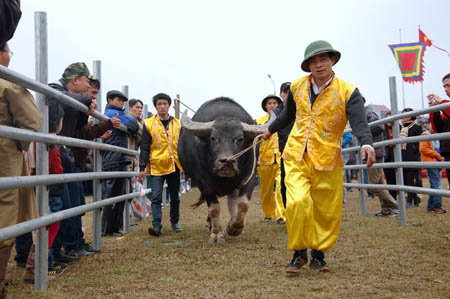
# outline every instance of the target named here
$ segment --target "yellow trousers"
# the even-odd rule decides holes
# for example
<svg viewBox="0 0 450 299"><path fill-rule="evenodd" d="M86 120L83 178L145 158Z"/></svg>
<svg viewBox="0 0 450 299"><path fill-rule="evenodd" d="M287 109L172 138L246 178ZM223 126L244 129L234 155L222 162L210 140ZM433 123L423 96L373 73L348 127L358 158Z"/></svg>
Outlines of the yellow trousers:
<svg viewBox="0 0 450 299"><path fill-rule="evenodd" d="M343 182L342 169L339 164L332 171L316 171L307 153L305 153L301 162L284 160L284 164L286 173L285 182L287 191L286 216L286 223L288 234L288 249L293 251L310 248L324 252L330 251L333 247L337 239L339 233L342 213L343 189Z"/></svg>
<svg viewBox="0 0 450 299"><path fill-rule="evenodd" d="M282 197L281 192L281 169L279 166L278 168L275 180L276 181L275 200L276 205L275 214L277 220L281 218L284 222L286 219L286 211L284 206Z"/></svg>
<svg viewBox="0 0 450 299"><path fill-rule="evenodd" d="M258 166L258 174L260 181L260 196L261 206L263 210L264 214L266 218L271 218L275 216L276 205L275 204L275 195L274 191L275 181L277 175L280 171L279 164L274 164L272 165L262 165Z"/></svg>

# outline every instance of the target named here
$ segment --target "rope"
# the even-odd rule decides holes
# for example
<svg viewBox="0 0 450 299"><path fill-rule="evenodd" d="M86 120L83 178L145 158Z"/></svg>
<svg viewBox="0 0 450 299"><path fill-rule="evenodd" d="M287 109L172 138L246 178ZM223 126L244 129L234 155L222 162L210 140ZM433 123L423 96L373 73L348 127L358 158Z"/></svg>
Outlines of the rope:
<svg viewBox="0 0 450 299"><path fill-rule="evenodd" d="M252 170L252 172L250 175L242 185L246 185L250 180L253 175L256 168L256 146L261 142L261 138L263 135L264 134L260 134L255 137L253 141L253 144L240 152L226 159L229 161L235 160L244 154L248 151L253 148L254 158Z"/></svg>

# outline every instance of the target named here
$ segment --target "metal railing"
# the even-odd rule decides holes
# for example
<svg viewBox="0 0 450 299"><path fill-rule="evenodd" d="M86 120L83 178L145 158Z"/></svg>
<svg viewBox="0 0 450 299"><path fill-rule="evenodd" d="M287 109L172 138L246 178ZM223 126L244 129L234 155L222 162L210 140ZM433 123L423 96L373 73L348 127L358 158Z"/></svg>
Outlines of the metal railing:
<svg viewBox="0 0 450 299"><path fill-rule="evenodd" d="M47 97L53 98L60 102L84 113L88 112L87 106L64 94L52 88L47 85L47 27L46 14L42 12L35 12L36 71L36 81L12 70L0 65L0 78L10 81L36 92L36 102L43 115L43 120L40 132L35 132L7 126L0 126L0 137L24 141L36 141L36 175L24 177L0 177L0 189L18 188L36 186L36 195L40 217L26 222L0 229L0 241L6 240L36 230L35 290L45 290L48 285L48 236L47 225L94 210L93 221L93 249L101 250L101 208L122 201L127 201L136 197L145 195L139 192L130 193L129 186L129 178L137 176L138 172L103 172L102 170L100 150L118 152L129 155L138 155L137 151L101 143L99 138L96 142L48 134L48 114ZM60 144L70 146L94 149L94 171L89 173L56 174L48 175L48 155L47 144ZM47 185L80 181L94 180L94 186L93 203L83 205L48 215L48 194ZM124 195L102 200L101 179L118 178L126 178L127 193ZM97 108L91 115L98 120L108 120L106 116L100 113L101 109L101 93L99 93L99 104ZM130 231L129 217L129 204L124 211L124 232ZM94 75L99 79L101 78L100 61L94 61ZM127 128L121 124L121 130L127 133ZM151 189L145 189L144 194L148 193Z"/></svg>

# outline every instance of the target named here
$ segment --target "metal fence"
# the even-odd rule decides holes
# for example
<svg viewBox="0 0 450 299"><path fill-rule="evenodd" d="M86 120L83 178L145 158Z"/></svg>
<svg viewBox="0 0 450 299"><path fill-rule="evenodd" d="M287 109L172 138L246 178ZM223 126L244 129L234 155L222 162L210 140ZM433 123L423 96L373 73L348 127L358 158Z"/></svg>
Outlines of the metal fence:
<svg viewBox="0 0 450 299"><path fill-rule="evenodd" d="M48 134L48 108L46 98L51 97L64 104L86 113L88 108L72 98L58 91L51 88L47 85L47 28L46 13L36 12L35 17L36 81L12 70L0 65L0 78L13 82L36 92L36 102L43 115L43 122L40 132L33 132L7 126L0 126L0 137L26 141L36 141L36 175L25 177L0 177L0 189L18 188L32 186L36 186L36 196L40 217L35 219L12 226L0 229L0 241L6 240L36 230L35 290L45 290L48 285L48 236L47 225L85 213L93 210L93 249L101 250L101 208L122 201L126 202L124 213L124 232L130 231L129 217L129 199L143 195L139 192L130 193L130 178L138 175L138 172L102 172L101 158L100 151L113 151L136 156L139 152L128 149L101 143L101 139L90 141ZM57 144L94 149L94 161L93 172L52 175L48 175L48 155L47 144ZM46 186L50 184L65 183L86 180L94 180L93 203L80 206L54 213L48 215L48 192ZM127 193L124 195L102 200L101 179L118 178L126 178ZM90 115L98 120L107 120L108 118L101 113L101 92L99 98L97 110ZM101 61L94 61L94 74L100 81L101 77ZM122 125L120 129L127 133L127 128ZM128 94L128 87L123 86L124 91ZM145 189L146 195L151 189Z"/></svg>

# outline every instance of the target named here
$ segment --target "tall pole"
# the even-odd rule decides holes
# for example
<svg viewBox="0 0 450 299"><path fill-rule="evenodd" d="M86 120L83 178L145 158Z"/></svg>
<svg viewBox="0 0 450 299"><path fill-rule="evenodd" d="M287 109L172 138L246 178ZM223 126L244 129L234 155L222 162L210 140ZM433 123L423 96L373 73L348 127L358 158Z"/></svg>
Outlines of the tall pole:
<svg viewBox="0 0 450 299"><path fill-rule="evenodd" d="M402 96L403 104L403 108L406 108L405 95L404 83L403 76L402 72L401 73L402 92ZM401 27L400 29L399 27L399 35L400 45L402 42ZM401 72L401 69L400 70Z"/></svg>
<svg viewBox="0 0 450 299"><path fill-rule="evenodd" d="M97 209L93 211L93 248L96 250L101 250L102 245L101 232L102 228L101 221L101 209ZM102 84L101 79L101 61L95 60L93 63L93 75L99 80L100 84L100 89L97 98L97 112L101 113L102 109L102 93L101 88ZM102 185L101 180L93 180L93 202L102 201ZM94 151L93 172L102 172L102 160L101 151L95 148ZM95 142L103 142L99 137ZM96 124L98 121L96 118L95 120Z"/></svg>
<svg viewBox="0 0 450 299"><path fill-rule="evenodd" d="M129 97L129 89L128 85L123 85L122 88L123 95L124 93L127 98ZM128 111L128 102L125 102L124 108L127 113Z"/></svg>
<svg viewBox="0 0 450 299"><path fill-rule="evenodd" d="M45 12L35 12L35 76L37 81L48 84L48 50L47 27L47 16ZM35 282L34 286L35 290L46 290L48 286L48 232L46 226L37 230L35 249ZM47 145L42 143L36 143L36 175L48 175L49 171L49 157ZM36 194L39 212L40 217L48 215L48 191L47 186L36 186ZM48 108L45 95L40 93L36 93L36 99L37 105L42 113L43 119L40 132L48 134Z"/></svg>
<svg viewBox="0 0 450 299"><path fill-rule="evenodd" d="M390 97L392 115L395 115L399 113L398 110L397 96L396 83L395 77L389 77ZM406 218L406 208L405 204L404 191L399 191L398 202L400 225L405 226L407 225ZM401 166L395 169L396 175L396 185L404 185L403 171ZM395 120L392 125L393 135L393 139L396 139L400 137L400 120ZM402 162L401 151L401 145L397 143L394 147L394 162Z"/></svg>
<svg viewBox="0 0 450 299"><path fill-rule="evenodd" d="M276 95L276 87L275 83L270 74L267 75L268 77L271 81L273 85L274 90L273 94Z"/></svg>
<svg viewBox="0 0 450 299"><path fill-rule="evenodd" d="M123 232L125 233L130 231L130 204L131 200L126 200L124 205L125 205L123 213ZM130 193L131 187L131 178L125 178L125 190L126 194ZM129 96L129 89L128 85L123 85L122 87L122 91L124 95L128 98ZM125 102L125 111L128 112L128 102L129 101ZM128 139L128 134L127 137Z"/></svg>

